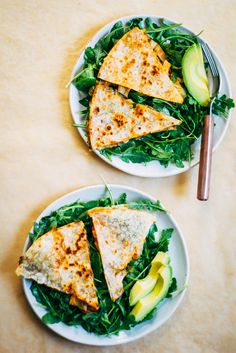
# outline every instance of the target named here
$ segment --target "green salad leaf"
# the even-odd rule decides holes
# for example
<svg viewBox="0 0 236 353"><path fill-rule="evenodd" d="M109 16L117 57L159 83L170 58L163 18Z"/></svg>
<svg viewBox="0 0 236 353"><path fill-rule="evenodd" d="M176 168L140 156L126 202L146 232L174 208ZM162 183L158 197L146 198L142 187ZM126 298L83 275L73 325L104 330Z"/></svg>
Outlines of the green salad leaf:
<svg viewBox="0 0 236 353"><path fill-rule="evenodd" d="M229 98L228 99L226 95L222 95L221 97L217 97L214 102L213 105L213 113L226 119L228 116L229 110L235 107L235 103L234 103L233 99Z"/></svg>
<svg viewBox="0 0 236 353"><path fill-rule="evenodd" d="M159 242L155 240L158 230L156 224L153 224L151 228L144 244L143 251L139 258L129 263L128 268L128 272L123 281L124 292L120 298L115 302L111 300L105 279L100 255L94 243L92 232L92 223L91 218L87 215L87 211L92 208L100 206L103 207L111 206L112 202L116 205L127 203L127 196L124 192L115 200L110 196L99 199L86 202L77 201L71 204L64 206L53 212L48 216L42 218L39 222L34 224L33 232L30 235L31 243L54 227L59 227L72 222L82 220L85 225L90 246L90 254L96 288L100 306L99 311L95 312L85 313L81 312L79 308L69 305L70 295L58 291L32 281L31 290L38 303L42 305L47 311L41 320L46 324L50 324L62 322L68 325L78 326L81 325L86 331L95 333L99 335L106 335L117 334L122 330L127 330L137 324L129 314L131 310L129 303L129 293L132 286L137 280L145 277L149 270L152 260L158 251L168 251L169 240L174 229L165 229L161 231ZM128 203L129 207L134 209L165 212L159 201L153 202L147 199L139 199ZM147 320L153 316L155 310L144 319Z"/></svg>
<svg viewBox="0 0 236 353"><path fill-rule="evenodd" d="M105 148L99 152L109 160L113 156L117 156L126 163L147 163L151 161L156 160L166 168L171 162L180 168L184 168L184 162L191 162L193 157L192 144L198 139L202 132L203 122L203 118L208 112L209 107L201 107L199 103L191 96L185 87L186 97L183 104L172 103L160 99L148 97L131 90L128 97L133 100L134 104L146 104L155 109L170 115L182 121L182 123L174 130L152 134L144 137L134 139L115 147ZM84 125L80 125L83 129L89 116L89 104L92 94L91 88L95 85L98 72L101 65L110 50L119 39L128 31L137 26L145 29L149 36L161 46L166 54L168 60L171 64L171 79L175 82L177 78L182 79L182 71L181 64L184 53L193 43L198 43L198 35L193 35L186 32L180 28L181 24L172 24L163 19L155 22L149 18L135 18L126 24L120 21L114 24L109 33L107 34L98 41L94 48L89 47L85 50L83 70L75 76L72 82L86 96L79 102L87 108L80 113L84 115ZM226 119L230 109L234 107L234 101L224 95L217 98L213 107L213 112L218 115Z"/></svg>
<svg viewBox="0 0 236 353"><path fill-rule="evenodd" d="M129 202L128 206L132 209L143 210L154 211L152 212L161 211L166 212L166 211L161 204L159 200L158 200L155 202L153 202L147 199L139 199L141 200L132 201L134 202Z"/></svg>
<svg viewBox="0 0 236 353"><path fill-rule="evenodd" d="M159 251L167 252L168 250L169 242L173 232L173 230L172 228L168 228L168 229L163 230L161 234L161 236L159 240Z"/></svg>
<svg viewBox="0 0 236 353"><path fill-rule="evenodd" d="M172 297L173 293L175 293L177 289L177 282L175 276L174 278L173 276L172 281L167 294L167 298Z"/></svg>

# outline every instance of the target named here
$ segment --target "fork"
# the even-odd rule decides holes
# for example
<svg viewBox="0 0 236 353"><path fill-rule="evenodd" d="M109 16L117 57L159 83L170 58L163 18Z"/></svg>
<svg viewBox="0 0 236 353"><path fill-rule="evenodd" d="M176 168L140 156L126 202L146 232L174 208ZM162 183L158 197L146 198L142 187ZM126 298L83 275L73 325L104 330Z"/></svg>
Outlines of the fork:
<svg viewBox="0 0 236 353"><path fill-rule="evenodd" d="M216 63L212 54L207 44L203 43L201 45L206 61L208 62L212 77L212 85L210 89L211 101L209 109L209 114L204 117L204 121L202 135L201 143L200 158L198 179L197 198L202 201L208 200L209 196L210 183L211 171L212 158L213 138L214 122L214 118L212 110L215 99L219 91L220 87L220 77L218 69Z"/></svg>

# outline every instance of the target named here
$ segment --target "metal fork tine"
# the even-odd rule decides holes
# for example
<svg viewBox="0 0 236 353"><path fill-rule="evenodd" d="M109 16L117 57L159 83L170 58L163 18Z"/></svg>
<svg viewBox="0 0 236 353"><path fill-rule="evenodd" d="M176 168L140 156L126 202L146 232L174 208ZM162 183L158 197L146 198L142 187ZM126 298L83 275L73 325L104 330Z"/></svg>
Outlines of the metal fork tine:
<svg viewBox="0 0 236 353"><path fill-rule="evenodd" d="M211 60L210 51L209 53L209 48L204 42L202 45L202 48L207 59Z"/></svg>
<svg viewBox="0 0 236 353"><path fill-rule="evenodd" d="M217 76L218 74L218 72L215 64L213 60L209 58L209 62L211 67L213 76Z"/></svg>
<svg viewBox="0 0 236 353"><path fill-rule="evenodd" d="M214 60L210 51L209 47L207 46L206 46L207 48L208 58L211 64L212 71L217 75L218 74L218 70Z"/></svg>
<svg viewBox="0 0 236 353"><path fill-rule="evenodd" d="M211 55L208 47L205 45L204 47L204 51L207 59L209 63L211 68L213 69L213 64L212 66L213 63Z"/></svg>
<svg viewBox="0 0 236 353"><path fill-rule="evenodd" d="M219 76L218 68L217 68L216 64L209 47L206 43L203 43L202 46L202 48L208 62L209 62L210 68L212 72L212 75L215 76Z"/></svg>

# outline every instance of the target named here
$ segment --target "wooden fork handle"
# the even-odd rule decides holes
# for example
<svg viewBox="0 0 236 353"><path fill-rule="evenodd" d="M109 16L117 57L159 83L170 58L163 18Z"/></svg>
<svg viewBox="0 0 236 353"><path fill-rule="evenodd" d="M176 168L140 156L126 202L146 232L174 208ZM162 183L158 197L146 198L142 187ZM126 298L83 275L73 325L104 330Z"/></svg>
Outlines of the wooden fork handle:
<svg viewBox="0 0 236 353"><path fill-rule="evenodd" d="M209 197L210 179L211 173L212 153L213 139L214 119L213 115L207 115L204 119L204 123L203 128L201 144L200 159L198 181L197 198L202 201L206 201Z"/></svg>

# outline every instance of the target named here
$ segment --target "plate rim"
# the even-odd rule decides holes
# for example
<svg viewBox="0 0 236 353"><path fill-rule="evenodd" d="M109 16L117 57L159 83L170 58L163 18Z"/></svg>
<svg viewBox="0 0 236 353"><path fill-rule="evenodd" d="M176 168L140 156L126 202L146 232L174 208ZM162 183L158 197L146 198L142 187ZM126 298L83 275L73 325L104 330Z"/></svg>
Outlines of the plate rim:
<svg viewBox="0 0 236 353"><path fill-rule="evenodd" d="M35 307L35 305L32 301L30 297L30 290L26 285L32 280L22 278L22 282L24 293L29 304L32 310L42 324L60 336L70 341L75 342L80 344L84 344L94 346L113 346L127 343L135 341L145 336L160 327L170 319L180 305L183 300L186 293L189 282L190 268L190 264L188 251L184 236L181 229L172 215L168 210L166 215L171 221L175 229L178 233L180 240L182 244L186 262L185 285L186 286L182 292L178 294L178 299L169 313L167 317L162 319L156 326L154 321L150 327L147 332L141 332L138 337L127 336L117 342L112 340L112 335L109 341L98 343L99 342L93 343L93 341L88 343L88 340L86 339L77 340L70 337L66 337L63 333L57 331L57 329L52 325L48 325L44 324ZM105 192L106 186L103 184L95 184L83 187L82 187L68 193L64 194L49 204L40 214L34 222L37 222L43 217L51 213L54 206L58 203L62 202L64 198L69 197L75 195L79 192L104 189ZM142 197L144 197L153 201L157 201L154 197L145 192L133 187L119 184L108 184L109 188L124 189L123 192L133 192L137 193ZM23 251L26 251L30 243L29 235L28 234L24 243ZM32 226L29 233L33 230L33 226ZM98 341L100 336L97 335Z"/></svg>
<svg viewBox="0 0 236 353"><path fill-rule="evenodd" d="M116 22L121 21L127 21L136 18L140 17L144 19L148 17L154 18L157 20L164 19L173 24L178 24L175 21L165 17L154 16L150 14L138 14L120 17L107 23L98 30L83 47L79 54L73 67L70 79L70 83L68 88L69 96L69 103L71 115L75 124L77 120L76 116L77 114L73 109L73 88L77 89L71 82L71 81L78 69L77 67L83 58L84 52L87 47L92 45L93 41L101 38L103 32L113 26ZM108 159L97 151L92 151L94 154L113 167L121 171L130 175L141 177L150 178L164 178L169 177L180 174L186 172L190 170L195 166L199 164L199 158L192 163L184 162L184 167L182 168L175 167L173 170L166 174L162 175L149 175L139 172L130 171L128 166L131 164L137 164L135 163L126 163L125 166L120 166L114 165L113 161ZM232 92L230 82L227 73L223 64L219 57L217 55L214 49L203 39L199 37L200 42L207 43L214 56L219 63L224 76L225 76L225 84L229 93L229 97L232 97ZM227 120L225 120L225 124L220 136L216 142L213 147L213 152L217 151L216 150L222 142L228 129L229 124L231 119L232 111L231 109L228 114ZM83 129L76 127L77 131L89 150L90 150L90 147L84 135L85 135ZM181 24L180 28L182 28L190 33L195 34L192 30L186 27ZM201 141L201 137L196 141ZM160 163L157 161L151 161L153 162ZM168 170L168 167L165 169Z"/></svg>

